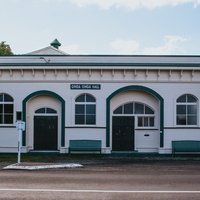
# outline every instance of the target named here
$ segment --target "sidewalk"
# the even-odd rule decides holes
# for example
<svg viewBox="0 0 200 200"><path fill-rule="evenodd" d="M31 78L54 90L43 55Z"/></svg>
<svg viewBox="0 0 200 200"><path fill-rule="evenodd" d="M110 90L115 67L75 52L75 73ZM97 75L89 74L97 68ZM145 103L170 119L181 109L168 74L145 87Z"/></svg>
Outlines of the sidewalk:
<svg viewBox="0 0 200 200"><path fill-rule="evenodd" d="M154 163L161 165L168 163L170 164L174 163L175 164L195 162L200 163L200 154L196 155L176 155L174 158L170 155L146 154L122 154L100 155L88 155L84 154L74 155L68 156L70 155L50 154L22 154L22 160L20 165L17 164L17 154L0 154L0 169L29 170L49 169L70 168L74 168L93 165L110 165L133 164L143 164L150 165Z"/></svg>

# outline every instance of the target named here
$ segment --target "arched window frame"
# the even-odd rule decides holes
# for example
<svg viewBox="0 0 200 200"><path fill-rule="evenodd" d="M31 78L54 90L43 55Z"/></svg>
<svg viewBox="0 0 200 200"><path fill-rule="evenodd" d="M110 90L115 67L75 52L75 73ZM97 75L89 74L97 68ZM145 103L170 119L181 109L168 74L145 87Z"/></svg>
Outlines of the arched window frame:
<svg viewBox="0 0 200 200"><path fill-rule="evenodd" d="M119 115L128 116L135 116L136 120L136 124L137 128L155 128L155 110L148 105L145 104L140 102L127 102L118 107L113 111L113 115L115 116ZM118 110L118 113L115 112Z"/></svg>
<svg viewBox="0 0 200 200"><path fill-rule="evenodd" d="M198 124L198 98L191 94L184 94L180 96L176 99L176 125L179 126L197 126Z"/></svg>
<svg viewBox="0 0 200 200"><path fill-rule="evenodd" d="M53 115L57 114L57 111L51 108L47 107L42 107L36 110L35 111L35 115L45 115L43 114L48 115Z"/></svg>
<svg viewBox="0 0 200 200"><path fill-rule="evenodd" d="M1 93L0 96L0 125L9 125L13 124L14 120L14 100L12 96L8 94L4 93Z"/></svg>
<svg viewBox="0 0 200 200"><path fill-rule="evenodd" d="M96 125L96 98L90 94L86 93L82 94L80 94L80 95L76 97L75 102L75 125Z"/></svg>

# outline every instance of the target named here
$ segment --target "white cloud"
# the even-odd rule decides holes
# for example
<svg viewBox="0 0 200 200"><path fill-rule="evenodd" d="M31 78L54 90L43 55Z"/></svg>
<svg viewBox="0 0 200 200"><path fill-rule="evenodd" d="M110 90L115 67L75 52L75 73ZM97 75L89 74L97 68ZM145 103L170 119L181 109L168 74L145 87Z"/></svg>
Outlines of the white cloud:
<svg viewBox="0 0 200 200"><path fill-rule="evenodd" d="M109 53L107 54L126 55L168 55L187 54L186 50L184 47L184 43L191 39L190 38L182 37L181 36L167 35L168 36L164 36L164 41L163 45L155 46L152 47L142 46L140 42L135 40L127 40L117 39L113 41L109 44ZM94 53L92 52L87 53L82 51L80 45L76 44L70 44L72 45L61 46L61 50L69 54L75 55L92 54ZM95 54L101 54L102 52L97 53ZM105 52L102 53L105 54Z"/></svg>
<svg viewBox="0 0 200 200"><path fill-rule="evenodd" d="M133 10L141 8L152 9L165 6L176 6L182 4L191 3L196 7L200 4L200 0L73 0L71 1L81 7L89 6L91 5L95 5L101 8L102 9L109 9L113 7L123 7L127 9Z"/></svg>
<svg viewBox="0 0 200 200"><path fill-rule="evenodd" d="M170 36L165 36L165 42L163 46L153 47L148 47L144 48L143 53L144 54L151 54L169 55L178 54L182 54L186 53L185 49L182 47L182 43L183 43L189 40L189 38L185 38L178 36L174 36L168 35Z"/></svg>
<svg viewBox="0 0 200 200"><path fill-rule="evenodd" d="M190 38L185 38L178 36L173 36L169 35L164 37L165 41L165 42L162 46L152 47L141 47L141 45L138 41L132 40L123 40L119 39L111 42L110 44L111 50L113 54L120 54L125 55L123 54L131 55L135 54L148 55L166 55L181 54L185 54L186 52L184 48L182 46L183 43L188 41L189 39Z"/></svg>

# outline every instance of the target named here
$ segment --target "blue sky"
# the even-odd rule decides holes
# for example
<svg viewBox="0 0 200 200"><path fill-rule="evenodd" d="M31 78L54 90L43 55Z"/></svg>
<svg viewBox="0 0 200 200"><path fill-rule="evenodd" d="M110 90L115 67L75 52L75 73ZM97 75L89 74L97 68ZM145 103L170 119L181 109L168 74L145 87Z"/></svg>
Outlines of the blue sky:
<svg viewBox="0 0 200 200"><path fill-rule="evenodd" d="M200 55L200 0L0 0L0 22L1 26L0 33L0 41L6 41L11 47L15 54L23 54L49 46L52 41L56 38L63 44L60 49L70 54L104 54L151 55L179 55Z"/></svg>

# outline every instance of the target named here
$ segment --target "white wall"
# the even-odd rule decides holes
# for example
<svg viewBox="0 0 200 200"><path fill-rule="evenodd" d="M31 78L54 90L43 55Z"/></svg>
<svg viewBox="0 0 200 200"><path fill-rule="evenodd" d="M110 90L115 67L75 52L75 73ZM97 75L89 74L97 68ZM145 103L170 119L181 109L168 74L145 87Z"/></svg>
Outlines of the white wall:
<svg viewBox="0 0 200 200"><path fill-rule="evenodd" d="M0 131L0 152L17 152L18 150L18 132L16 128L2 128L1 126Z"/></svg>
<svg viewBox="0 0 200 200"><path fill-rule="evenodd" d="M0 84L0 93L7 93L14 98L14 116L17 111L22 111L22 101L31 93L41 90L48 90L54 92L62 97L65 101L66 111L65 109L66 143L66 147L67 149L69 139L78 138L82 136L89 139L101 139L104 146L105 146L106 133L106 98L115 91L123 87L133 85L138 85L147 87L155 91L164 98L164 125L165 129L164 140L164 148L171 148L171 141L177 139L193 139L200 140L200 133L199 129L177 129L173 129L171 128L176 127L176 99L183 94L193 94L200 100L199 83L199 72L197 72L192 76L191 72L184 72L182 76L179 71L172 71L171 76L169 71L162 71L160 75L154 70L147 72L142 70L134 74L134 71L128 70L124 71L120 69L113 73L112 70L104 70L102 74L101 74L100 70L93 70L90 76L88 70L80 72L80 75L77 75L77 70L70 71L69 74L64 70L56 76L54 70L49 71L45 76L43 70L35 70L34 76L30 70L24 73L23 77L20 72L13 72L11 77L9 70L2 73L3 75L0 79L4 82ZM74 102L76 97L82 93L88 93L92 95L96 98L97 108L97 122L94 128L77 129L72 127L77 127L74 123ZM16 147L17 143L17 135L14 122L13 124L13 128L0 127L0 147L8 146ZM70 90L70 83L78 83L101 84L101 90ZM136 92L137 95L131 96L131 98L137 101L143 102L157 109L160 105L157 105L154 97L147 95L140 96L141 92ZM112 99L111 104L111 112L124 101L130 101L129 96L125 94ZM198 126L195 128L199 128L200 122L200 116L198 119ZM200 106L198 106L198 114L200 114ZM138 142L139 137L137 134L136 138ZM153 142L157 143L157 139ZM139 148L140 144L136 147Z"/></svg>
<svg viewBox="0 0 200 200"><path fill-rule="evenodd" d="M164 140L164 144L165 148L171 148L171 142L177 140L200 140L200 129L166 129L165 131Z"/></svg>

